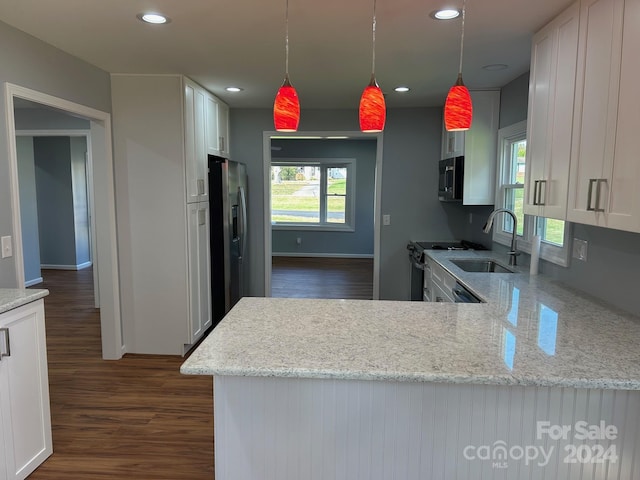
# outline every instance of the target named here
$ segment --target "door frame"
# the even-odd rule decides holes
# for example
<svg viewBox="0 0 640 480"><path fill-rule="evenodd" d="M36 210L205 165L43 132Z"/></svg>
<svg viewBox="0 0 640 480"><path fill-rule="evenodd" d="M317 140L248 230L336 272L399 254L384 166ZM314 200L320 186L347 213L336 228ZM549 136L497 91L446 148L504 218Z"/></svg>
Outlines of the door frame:
<svg viewBox="0 0 640 480"><path fill-rule="evenodd" d="M265 258L264 269L265 273L264 284L265 297L271 297L272 250L271 203L271 188L270 173L272 157L271 144L271 139L314 139L351 138L376 140L375 190L374 211L374 253L373 276L373 300L380 300L380 274L381 212L383 151L383 133L365 133L358 131L312 131L285 133L273 131L264 131L263 136L263 144L264 198L263 202L264 208L264 246Z"/></svg>
<svg viewBox="0 0 640 480"><path fill-rule="evenodd" d="M116 229L114 170L113 164L111 114L63 99L7 82L5 86L5 96L9 168L14 242L14 257L17 286L24 286L24 265L19 195L14 106L14 97L20 98L58 109L70 114L79 116L90 121L90 133L88 147L89 155L93 159L89 187L93 193L92 203L94 210L92 221L93 232L92 241L96 243L93 258L94 265L99 265L94 286L98 293L100 311L102 354L103 359L120 359L125 351L122 333Z"/></svg>

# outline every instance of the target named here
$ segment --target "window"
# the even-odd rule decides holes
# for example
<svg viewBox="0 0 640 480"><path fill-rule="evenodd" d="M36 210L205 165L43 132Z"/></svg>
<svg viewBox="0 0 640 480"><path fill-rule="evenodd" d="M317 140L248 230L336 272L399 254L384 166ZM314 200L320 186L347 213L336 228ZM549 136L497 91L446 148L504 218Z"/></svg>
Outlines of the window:
<svg viewBox="0 0 640 480"><path fill-rule="evenodd" d="M526 122L520 122L511 126L500 129L498 137L499 155L499 172L497 186L496 208L506 208L513 211L516 215L517 221L518 250L530 253L532 236L537 234L541 236L541 246L540 257L554 263L566 266L568 261L568 244L570 224L561 220L533 216L524 213L524 187L526 167ZM493 236L493 240L504 245L510 245L513 228L513 221L510 215L502 215L501 220L495 224Z"/></svg>
<svg viewBox="0 0 640 480"><path fill-rule="evenodd" d="M339 230L353 230L354 222L354 211L355 159L306 159L304 160L273 160L271 166L271 220L274 228L281 228Z"/></svg>

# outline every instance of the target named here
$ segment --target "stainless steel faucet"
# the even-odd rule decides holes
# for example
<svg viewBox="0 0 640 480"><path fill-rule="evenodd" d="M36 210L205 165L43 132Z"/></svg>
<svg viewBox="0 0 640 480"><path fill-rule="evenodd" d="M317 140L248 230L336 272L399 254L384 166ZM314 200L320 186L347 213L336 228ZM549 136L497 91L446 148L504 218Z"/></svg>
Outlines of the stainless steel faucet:
<svg viewBox="0 0 640 480"><path fill-rule="evenodd" d="M521 254L516 250L517 234L517 218L514 212L508 209L503 208L499 208L491 212L483 229L484 232L488 234L491 229L493 224L494 218L497 214L503 212L508 214L512 216L513 222L513 230L512 234L511 247L509 253L509 266L517 266L516 257Z"/></svg>

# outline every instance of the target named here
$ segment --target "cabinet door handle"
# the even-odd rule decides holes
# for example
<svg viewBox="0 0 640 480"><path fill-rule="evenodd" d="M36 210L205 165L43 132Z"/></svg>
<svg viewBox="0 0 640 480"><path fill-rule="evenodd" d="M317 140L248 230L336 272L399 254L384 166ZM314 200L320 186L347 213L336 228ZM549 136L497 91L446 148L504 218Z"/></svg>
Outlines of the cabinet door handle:
<svg viewBox="0 0 640 480"><path fill-rule="evenodd" d="M589 179L588 193L587 206L587 211L600 212L604 212L604 209L600 208L600 204L601 184L607 180L605 179ZM593 185L596 184L596 190L595 207L592 207Z"/></svg>
<svg viewBox="0 0 640 480"><path fill-rule="evenodd" d="M546 204L546 197L547 189L546 185L547 181L545 180L541 180L537 182L539 182L539 186L538 201L537 205L545 206ZM542 192L542 188L544 185L544 196L543 198Z"/></svg>
<svg viewBox="0 0 640 480"><path fill-rule="evenodd" d="M533 201L533 205L538 205L538 189L540 181L539 180L535 180L534 182Z"/></svg>
<svg viewBox="0 0 640 480"><path fill-rule="evenodd" d="M4 333L5 343L5 352L0 352L0 361L3 357L7 357L11 356L10 345L10 338L9 329L7 328L0 328L0 333Z"/></svg>

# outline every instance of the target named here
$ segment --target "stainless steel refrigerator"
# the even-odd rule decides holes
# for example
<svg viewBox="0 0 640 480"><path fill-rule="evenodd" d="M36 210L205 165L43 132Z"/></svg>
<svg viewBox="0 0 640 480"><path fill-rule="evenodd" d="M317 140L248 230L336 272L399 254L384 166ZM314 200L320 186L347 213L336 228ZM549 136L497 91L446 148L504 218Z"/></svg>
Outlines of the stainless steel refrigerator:
<svg viewBox="0 0 640 480"><path fill-rule="evenodd" d="M213 325L215 326L246 292L248 280L247 215L247 181L246 168L244 164L220 157L209 155L208 159L209 173L210 224L211 277L212 295Z"/></svg>

